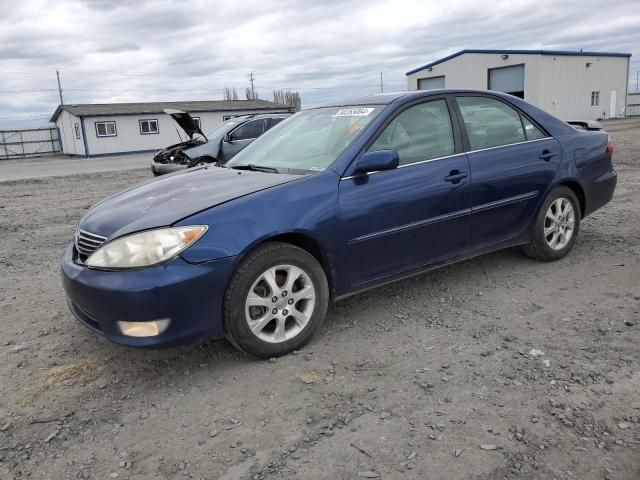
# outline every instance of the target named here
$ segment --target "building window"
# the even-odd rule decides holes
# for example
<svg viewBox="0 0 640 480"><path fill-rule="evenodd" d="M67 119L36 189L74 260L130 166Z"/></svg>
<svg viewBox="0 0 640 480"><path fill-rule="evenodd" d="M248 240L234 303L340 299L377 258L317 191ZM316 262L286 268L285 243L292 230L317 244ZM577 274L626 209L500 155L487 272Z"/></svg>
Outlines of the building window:
<svg viewBox="0 0 640 480"><path fill-rule="evenodd" d="M201 129L201 121L200 117L192 117L192 118L199 129L200 127Z"/></svg>
<svg viewBox="0 0 640 480"><path fill-rule="evenodd" d="M96 133L97 137L106 137L117 136L116 125L115 121L107 121L103 122L95 122Z"/></svg>
<svg viewBox="0 0 640 480"><path fill-rule="evenodd" d="M140 135L154 134L159 134L158 119L144 119L139 121Z"/></svg>
<svg viewBox="0 0 640 480"><path fill-rule="evenodd" d="M599 106L599 91L592 91L591 94L591 106Z"/></svg>
<svg viewBox="0 0 640 480"><path fill-rule="evenodd" d="M75 134L75 138L78 139L82 138L81 137L80 132L80 127L78 123L74 123Z"/></svg>

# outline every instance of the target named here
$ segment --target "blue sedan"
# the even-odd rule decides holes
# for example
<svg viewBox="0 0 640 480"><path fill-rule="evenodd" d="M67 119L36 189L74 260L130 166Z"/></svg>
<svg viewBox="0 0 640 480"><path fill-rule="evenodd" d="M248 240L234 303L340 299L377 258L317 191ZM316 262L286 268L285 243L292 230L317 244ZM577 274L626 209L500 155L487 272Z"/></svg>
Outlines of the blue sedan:
<svg viewBox="0 0 640 480"><path fill-rule="evenodd" d="M108 197L86 212L62 258L63 281L71 313L88 328L116 343L131 346L167 346L224 337L241 350L260 357L280 356L304 345L321 326L330 302L376 286L498 249L521 245L528 256L545 261L561 259L573 247L582 219L611 200L617 181L612 162L613 147L608 134L589 124L579 129L517 98L495 92L434 90L371 96L305 110L284 121L251 144L224 167L207 166L162 177Z"/></svg>

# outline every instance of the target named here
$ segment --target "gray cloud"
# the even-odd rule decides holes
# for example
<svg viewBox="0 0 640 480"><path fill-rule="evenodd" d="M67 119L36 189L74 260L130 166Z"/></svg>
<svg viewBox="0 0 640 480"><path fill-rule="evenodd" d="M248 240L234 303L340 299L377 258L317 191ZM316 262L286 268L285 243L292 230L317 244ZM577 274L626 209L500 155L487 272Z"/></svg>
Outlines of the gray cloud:
<svg viewBox="0 0 640 480"><path fill-rule="evenodd" d="M618 51L633 53L631 71L635 83L635 70L640 68L640 34L637 29L640 18L636 0L620 0L602 9L600 0L549 1L545 0L513 2L502 0L489 4L470 0L451 0L445 3L420 0L323 0L247 0L243 2L163 0L24 0L20 2L0 1L0 116L0 126L26 118L30 122L45 122L58 103L54 70L61 70L66 103L203 99L221 98L224 86L236 86L242 94L248 83L247 74L253 70L261 97L270 98L272 88L293 88L301 91L304 106L348 96L378 92L379 72L383 71L386 90L400 90L406 87L404 72L464 48L519 48Z"/></svg>

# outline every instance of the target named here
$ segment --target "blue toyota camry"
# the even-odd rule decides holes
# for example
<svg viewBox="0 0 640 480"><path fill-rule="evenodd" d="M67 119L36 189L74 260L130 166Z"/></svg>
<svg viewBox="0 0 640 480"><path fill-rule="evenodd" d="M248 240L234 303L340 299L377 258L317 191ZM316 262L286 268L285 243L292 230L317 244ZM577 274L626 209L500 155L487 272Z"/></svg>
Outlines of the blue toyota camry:
<svg viewBox="0 0 640 480"><path fill-rule="evenodd" d="M329 303L357 292L490 251L520 245L528 256L547 261L562 258L574 245L582 219L611 200L617 178L612 162L613 145L607 134L587 122L578 129L517 98L495 92L434 90L371 96L305 110L284 121L251 144L224 167L207 166L153 180L108 197L86 212L62 258L63 282L72 314L88 328L116 343L132 346L164 346L224 337L241 350L260 357L278 356L303 346L321 326Z"/></svg>

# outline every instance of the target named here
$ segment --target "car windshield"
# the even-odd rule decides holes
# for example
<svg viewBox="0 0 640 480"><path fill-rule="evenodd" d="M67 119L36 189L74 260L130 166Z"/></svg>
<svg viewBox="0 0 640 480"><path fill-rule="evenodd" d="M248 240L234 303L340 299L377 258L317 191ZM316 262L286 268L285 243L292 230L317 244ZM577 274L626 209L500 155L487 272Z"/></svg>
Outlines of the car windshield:
<svg viewBox="0 0 640 480"><path fill-rule="evenodd" d="M206 136L211 139L218 137L225 134L229 129L238 124L242 122L242 119L232 119L226 121L219 125L205 132Z"/></svg>
<svg viewBox="0 0 640 480"><path fill-rule="evenodd" d="M275 169L279 172L296 173L305 173L324 170L330 166L358 135L380 112L385 106L347 106L318 108L300 112L285 120L257 139L243 150L225 166L230 168L253 167Z"/></svg>

